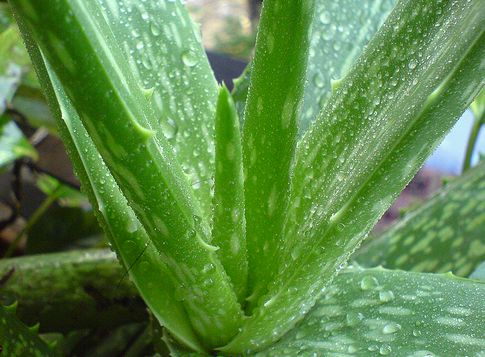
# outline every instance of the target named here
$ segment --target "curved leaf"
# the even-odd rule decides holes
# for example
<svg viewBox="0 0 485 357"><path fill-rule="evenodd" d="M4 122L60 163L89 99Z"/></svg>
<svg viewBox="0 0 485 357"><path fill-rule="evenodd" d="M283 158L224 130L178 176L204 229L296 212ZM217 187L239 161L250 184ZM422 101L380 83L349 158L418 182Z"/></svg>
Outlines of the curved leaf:
<svg viewBox="0 0 485 357"><path fill-rule="evenodd" d="M97 152L95 147L88 135L71 103L60 86L56 77L52 71L48 72L43 58L28 29L20 17L16 19L20 27L35 68L43 87L52 112L57 121L59 131L68 150L76 172L82 184L83 190L92 202L94 210L101 225L120 255L120 260L125 266L143 298L157 319L171 330L178 340L196 350L204 350L193 331L182 303L176 297L176 290L167 267L161 262L157 251L150 241L143 228L135 229L141 226L122 193L117 186L110 172ZM114 210L105 210L101 213L100 207L112 207ZM78 132L82 135L73 135Z"/></svg>
<svg viewBox="0 0 485 357"><path fill-rule="evenodd" d="M485 229L485 162L451 182L424 204L414 211L410 212L401 220L387 231L357 252L355 259L359 264L370 267L380 265L390 269L398 269L425 272L446 272L451 271L456 275L466 277L474 270L477 265L485 259L485 244L483 240L483 233Z"/></svg>
<svg viewBox="0 0 485 357"><path fill-rule="evenodd" d="M261 352L256 356L298 356L302 355L335 356L375 356L379 355L427 357L436 356L479 356L485 349L485 333L483 301L485 294L485 284L448 275L438 275L376 269L363 270L354 268L339 274L313 309L301 324L268 350Z"/></svg>
<svg viewBox="0 0 485 357"><path fill-rule="evenodd" d="M183 301L195 330L201 335L208 347L221 345L237 333L242 313L230 283L212 247L208 245L208 227L169 142L164 137L155 135L154 116L144 95L151 94L140 88L103 17L94 15L99 11L99 3L76 0L64 0L57 3L19 0L11 2L19 14L29 25L44 55L54 71L73 106L79 113L84 125L120 188L159 254L159 259L168 266L176 286L179 299ZM67 124L72 132L78 131L76 120L64 114ZM118 190L112 181L109 188L100 180L96 185L97 192L110 189ZM101 214L119 214L110 212L113 207L98 201ZM131 224L127 229L135 233L139 231L138 226ZM70 112L67 104L62 102L63 113ZM91 153L84 161L92 160L96 153ZM131 243L119 248L128 250ZM141 254L139 250L131 250L137 254ZM120 203L118 210L125 205Z"/></svg>
<svg viewBox="0 0 485 357"><path fill-rule="evenodd" d="M341 268L353 251L411 178L484 85L485 71L485 3L480 0L466 2L417 0L401 0L395 9L322 112L319 119L303 138L297 149L292 191L291 208L280 253L281 268L267 295L260 300L259 307L247 321L242 331L224 350L232 353L263 348L293 327L315 303L319 293Z"/></svg>
<svg viewBox="0 0 485 357"><path fill-rule="evenodd" d="M182 1L144 1L126 0L118 1L100 0L101 7L96 6L96 10L103 13L113 33L115 39L129 63L130 69L141 87L154 92L149 100L155 114L152 128L157 131L157 135L166 138L174 149L178 160L188 178L205 216L211 216L211 188L213 184L214 168L214 123L215 105L217 98L217 84L202 46L198 27L191 19Z"/></svg>

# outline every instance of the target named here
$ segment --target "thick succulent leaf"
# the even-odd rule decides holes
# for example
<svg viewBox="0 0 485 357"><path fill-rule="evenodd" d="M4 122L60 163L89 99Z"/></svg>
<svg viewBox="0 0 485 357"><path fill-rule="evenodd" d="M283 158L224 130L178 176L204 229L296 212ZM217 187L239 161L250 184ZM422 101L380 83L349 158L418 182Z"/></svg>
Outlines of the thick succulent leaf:
<svg viewBox="0 0 485 357"><path fill-rule="evenodd" d="M248 273L249 301L254 302L263 293L274 269L272 256L278 242L281 238L283 222L288 200L290 169L296 143L297 123L302 99L309 44L309 32L315 4L315 0L298 0L282 3L277 0L267 0L263 5L254 59L252 64L250 86L244 115L243 138L243 156L246 224L249 267Z"/></svg>
<svg viewBox="0 0 485 357"><path fill-rule="evenodd" d="M446 272L451 271L456 275L466 277L474 270L477 265L485 259L485 243L482 238L485 231L485 162L448 184L432 198L419 208L407 214L404 218L380 236L359 250L355 256L355 260L361 265L371 267L381 265L390 269L398 269L425 272Z"/></svg>
<svg viewBox="0 0 485 357"><path fill-rule="evenodd" d="M224 350L232 352L265 347L289 330L313 305L322 289L329 282L418 169L471 102L483 85L485 76L485 2L478 0L468 2L409 0L402 0L398 5L328 104L311 130L307 132L297 150L292 191L292 205L282 246L280 272L252 317L248 319L242 331Z"/></svg>
<svg viewBox="0 0 485 357"><path fill-rule="evenodd" d="M41 332L64 332L96 326L100 328L111 328L129 322L141 321L147 318L143 302L139 299L137 291L112 252L105 250L86 250L72 252L30 256L0 260L0 304L8 305L18 301L17 315L24 322L30 325L40 322Z"/></svg>
<svg viewBox="0 0 485 357"><path fill-rule="evenodd" d="M0 170L13 162L13 161L22 157L29 157L33 159L37 159L37 153L36 151L25 137L17 125L6 115L0 115Z"/></svg>
<svg viewBox="0 0 485 357"><path fill-rule="evenodd" d="M158 320L169 328L183 343L196 349L201 349L200 343L194 335L184 308L176 295L176 286L170 277L171 273L166 265L160 261L159 254L146 232L139 222L95 148L80 120L52 70L48 71L59 103L63 122L58 126L64 141L67 136L72 152L76 152L79 157L73 160L79 177L84 189L98 213L98 218L105 231L110 238L114 248L146 303Z"/></svg>
<svg viewBox="0 0 485 357"><path fill-rule="evenodd" d="M54 356L58 355L37 335L35 328L29 328L19 320L15 315L15 306L8 307L0 306L0 353L6 356L18 357L27 356Z"/></svg>
<svg viewBox="0 0 485 357"><path fill-rule="evenodd" d="M350 69L374 34L382 24L395 4L397 0L345 0L341 1L325 0L317 0L316 12L312 27L311 45L306 82L304 102L299 128L301 132L305 132L324 106L332 93L332 82L343 78Z"/></svg>
<svg viewBox="0 0 485 357"><path fill-rule="evenodd" d="M113 32L116 41L129 61L131 71L141 86L148 90L154 90L150 103L154 111L156 120L151 127L157 131L157 135L164 135L174 148L178 159L188 177L205 215L210 216L211 190L214 173L214 117L217 94L217 85L200 40L199 28L192 21L182 1L144 1L126 0L118 1L100 0L100 8Z"/></svg>
<svg viewBox="0 0 485 357"><path fill-rule="evenodd" d="M212 244L219 247L217 251L220 260L230 278L240 302L244 302L247 285L247 256L245 231L244 196L241 139L237 114L231 96L226 87L221 87L219 94L216 113L216 164L214 198L213 203L214 219L212 231Z"/></svg>
<svg viewBox="0 0 485 357"><path fill-rule="evenodd" d="M201 335L208 346L221 345L236 333L242 317L242 312L229 280L217 258L214 247L208 245L208 227L184 174L167 139L155 135L153 114L143 93L151 93L140 88L104 19L96 15L100 3L75 0L65 0L57 3L14 0L13 4L20 17L26 20L34 36L73 105L80 112L80 118L127 200L159 253L159 259L168 266L177 285L177 290L186 307L195 330ZM99 208L103 215L113 208L101 204ZM99 190L103 183L97 183Z"/></svg>
<svg viewBox="0 0 485 357"><path fill-rule="evenodd" d="M378 269L363 270L354 268L339 274L313 309L297 327L276 344L257 356L375 356L379 355L400 356L481 356L485 348L485 311L483 307L483 296L485 296L485 284L470 280L458 278L450 274L438 275Z"/></svg>
<svg viewBox="0 0 485 357"><path fill-rule="evenodd" d="M36 71L39 76L52 112L57 121L59 132L69 153L78 177L81 182L84 191L89 198L100 223L119 255L120 260L127 270L130 277L138 289L140 294L155 316L163 325L167 326L178 340L195 350L204 349L194 333L185 310L176 295L176 287L171 279L168 267L160 260L158 252L154 246L118 187L108 168L107 168L88 135L70 101L64 92L52 70L48 73L44 60L37 46L33 41L30 31L21 18L17 19Z"/></svg>

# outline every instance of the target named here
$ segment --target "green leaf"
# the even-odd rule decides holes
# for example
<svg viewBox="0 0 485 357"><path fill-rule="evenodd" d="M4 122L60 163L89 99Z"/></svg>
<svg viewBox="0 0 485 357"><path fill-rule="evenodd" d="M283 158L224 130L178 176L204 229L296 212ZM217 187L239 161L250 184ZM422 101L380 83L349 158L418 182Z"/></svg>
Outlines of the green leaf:
<svg viewBox="0 0 485 357"><path fill-rule="evenodd" d="M88 201L85 195L84 195L78 190L74 188L68 186L62 183L55 178L46 174L42 174L37 177L36 183L38 188L48 196L52 195L56 196L60 204L65 207L78 207L82 206L84 207L88 206Z"/></svg>
<svg viewBox="0 0 485 357"><path fill-rule="evenodd" d="M225 86L220 89L216 113L216 166L213 208L214 214L214 221L212 231L212 243L220 248L217 252L220 260L230 278L240 302L244 302L247 285L247 258L245 229L244 194L241 141L238 118L231 96Z"/></svg>
<svg viewBox="0 0 485 357"><path fill-rule="evenodd" d="M191 19L182 1L143 1L125 0L114 2L107 0L100 0L101 8L96 10L104 14L113 33L115 41L119 43L124 55L129 62L129 69L134 75L138 83L145 89L153 92L150 102L157 120L151 124L158 136L164 136L174 148L177 156L200 204L204 215L211 216L211 190L214 171L214 117L218 88L201 42L199 28Z"/></svg>
<svg viewBox="0 0 485 357"><path fill-rule="evenodd" d="M107 250L85 250L52 254L36 255L0 260L0 304L6 305L18 301L17 316L27 324L40 323L41 332L64 332L94 327L102 329L109 329L125 323L147 320L146 308L133 285L113 253Z"/></svg>
<svg viewBox="0 0 485 357"><path fill-rule="evenodd" d="M199 333L208 348L223 344L236 334L242 317L242 312L229 280L217 258L214 247L208 245L208 227L169 142L163 136L157 137L153 128L154 116L140 88L103 17L94 16L99 12L99 3L67 0L51 5L36 2L16 0L12 2L20 18L26 20L48 62L59 79L73 105L81 113L80 118L123 193L158 252L158 265L167 264L176 285L179 298L184 304L195 330ZM122 210L120 205L115 208L98 201L101 213L106 216L110 210ZM139 230L134 218L125 216L123 220L128 221L128 233ZM99 190L117 189L114 182L110 182L110 187L101 181L94 186ZM83 136L73 123L66 122L75 137ZM125 247L119 245L118 249L129 250L140 256L141 249L127 249L134 244L127 243ZM69 113L68 121L74 116L63 102L62 110ZM112 234L114 238L124 241L126 233L122 237ZM91 159L97 153L91 153L85 160ZM138 245L141 239L137 237L134 246ZM58 91L58 101L64 96Z"/></svg>
<svg viewBox="0 0 485 357"><path fill-rule="evenodd" d="M461 177L453 181L436 193L436 195L419 208L409 213L401 220L387 231L357 252L355 259L359 264L370 267L381 265L390 269L398 269L425 272L446 272L451 271L456 275L466 277L474 270L477 265L485 259L485 244L483 240L483 233L485 229L485 164L484 162Z"/></svg>
<svg viewBox="0 0 485 357"><path fill-rule="evenodd" d="M6 356L18 357L25 356L54 356L58 355L36 334L35 328L29 328L16 318L14 306L8 307L0 306L0 353Z"/></svg>
<svg viewBox="0 0 485 357"><path fill-rule="evenodd" d="M375 356L379 355L400 356L479 356L485 349L485 335L483 300L485 293L485 284L455 277L450 274L438 275L376 269L362 270L354 267L339 274L313 309L298 326L275 345L256 355L261 356L285 356L308 355L341 356Z"/></svg>
<svg viewBox="0 0 485 357"><path fill-rule="evenodd" d="M17 159L23 157L29 157L35 160L37 159L37 153L36 151L25 137L22 132L14 122L9 119L6 115L0 115L0 170L4 168Z"/></svg>
<svg viewBox="0 0 485 357"><path fill-rule="evenodd" d="M284 214L287 206L290 177L290 169L296 144L297 124L302 99L309 44L309 32L315 4L313 0L298 0L282 3L276 0L264 1L256 44L255 56L252 64L250 85L244 117L243 138L243 163L245 178L245 207L249 269L248 274L249 300L252 304L264 291L274 269L273 256L276 246L281 239Z"/></svg>
<svg viewBox="0 0 485 357"><path fill-rule="evenodd" d="M292 328L312 306L322 290L342 267L349 255L358 245L408 182L484 85L485 71L485 2L477 0L467 2L415 0L404 0L400 2L326 106L312 128L306 133L298 147L292 185L291 209L285 232L285 241L281 243L280 270L267 295L260 300L258 308L246 323L242 331L224 350L230 352L258 349L267 346Z"/></svg>
<svg viewBox="0 0 485 357"><path fill-rule="evenodd" d="M53 72L48 73L46 66L40 52L22 18L18 18L19 25L28 48L36 71L39 76L51 109L58 124L59 132L69 153L78 177L81 182L83 190L90 200L100 223L115 248L119 253L120 260L127 270L138 291L157 319L170 330L179 341L195 350L204 350L193 331L182 303L176 297L176 291L167 266L160 261L158 252L152 244L146 232L140 225L134 214L133 210L129 207L125 198L117 186L110 172L104 163L88 135L71 103L60 86L58 80ZM111 207L112 209L100 211L101 207Z"/></svg>
<svg viewBox="0 0 485 357"><path fill-rule="evenodd" d="M308 66L303 109L299 127L301 133L304 133L315 119L320 111L325 105L332 93L332 81L343 79L362 52L364 48L382 24L395 4L397 0L345 0L341 1L325 0L317 0L316 12L312 27L311 42L311 47Z"/></svg>

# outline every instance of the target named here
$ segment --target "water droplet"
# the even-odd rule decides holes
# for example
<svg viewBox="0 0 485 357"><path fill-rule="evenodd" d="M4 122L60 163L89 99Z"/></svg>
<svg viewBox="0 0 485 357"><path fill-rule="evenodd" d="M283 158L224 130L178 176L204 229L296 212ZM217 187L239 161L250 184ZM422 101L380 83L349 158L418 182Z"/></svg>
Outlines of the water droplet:
<svg viewBox="0 0 485 357"><path fill-rule="evenodd" d="M153 22L150 27L151 33L155 36L161 35L160 34L160 30L157 25L156 26Z"/></svg>
<svg viewBox="0 0 485 357"><path fill-rule="evenodd" d="M321 13L319 17L321 23L324 24L329 24L331 20L330 15L327 11L325 11Z"/></svg>
<svg viewBox="0 0 485 357"><path fill-rule="evenodd" d="M392 351L392 350L391 346L387 345L382 345L379 350L379 353L382 355L389 355Z"/></svg>
<svg viewBox="0 0 485 357"><path fill-rule="evenodd" d="M379 286L379 282L374 276L368 275L361 279L360 286L362 290L372 290Z"/></svg>
<svg viewBox="0 0 485 357"><path fill-rule="evenodd" d="M392 334L397 332L401 329L401 325L398 324L394 322L392 322L387 324L383 327L382 332L385 334Z"/></svg>
<svg viewBox="0 0 485 357"><path fill-rule="evenodd" d="M321 88L323 88L325 84L322 75L320 73L316 73L313 78L313 81L316 87Z"/></svg>
<svg viewBox="0 0 485 357"><path fill-rule="evenodd" d="M178 131L178 125L173 119L169 118L165 121L161 121L160 126L161 124L161 129L165 137L169 140L175 138L176 135Z"/></svg>
<svg viewBox="0 0 485 357"><path fill-rule="evenodd" d="M349 312L346 316L346 321L348 326L352 327L357 325L358 323L364 319L364 315L361 313Z"/></svg>
<svg viewBox="0 0 485 357"><path fill-rule="evenodd" d="M412 70L416 68L417 66L417 62L413 59L409 62L408 67L408 68Z"/></svg>
<svg viewBox="0 0 485 357"><path fill-rule="evenodd" d="M184 64L189 67L192 67L196 65L198 61L198 59L196 55L193 51L189 50L187 50L183 52L181 57Z"/></svg>
<svg viewBox="0 0 485 357"><path fill-rule="evenodd" d="M392 291L380 291L379 293L379 297L380 301L384 302L388 302L393 300L395 297Z"/></svg>

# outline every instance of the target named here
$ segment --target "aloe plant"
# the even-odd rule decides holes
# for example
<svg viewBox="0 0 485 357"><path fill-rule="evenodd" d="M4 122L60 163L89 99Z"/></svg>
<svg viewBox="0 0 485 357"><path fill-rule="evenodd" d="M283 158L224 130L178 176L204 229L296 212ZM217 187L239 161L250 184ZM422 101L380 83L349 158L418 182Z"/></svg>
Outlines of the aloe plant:
<svg viewBox="0 0 485 357"><path fill-rule="evenodd" d="M154 318L167 330L163 338L173 354L197 353L283 355L376 355L478 355L485 350L482 298L485 294L483 282L467 278L371 268L377 261L362 258L359 262L369 268L353 267L343 270L348 259L485 84L485 4L482 0L456 1L449 0L343 1L338 6L327 0L264 1L254 59L231 96L225 87L218 89L202 47L198 30L180 1L153 1L9 0L39 80L83 188L116 254ZM158 344L163 337L154 332ZM475 223L484 219L479 213Z"/></svg>

